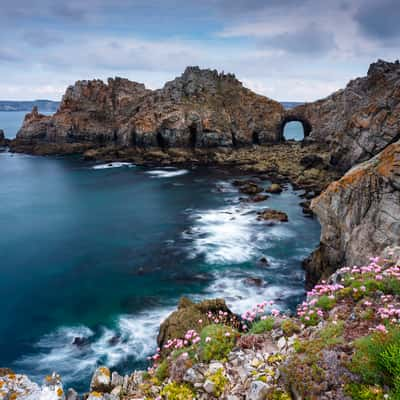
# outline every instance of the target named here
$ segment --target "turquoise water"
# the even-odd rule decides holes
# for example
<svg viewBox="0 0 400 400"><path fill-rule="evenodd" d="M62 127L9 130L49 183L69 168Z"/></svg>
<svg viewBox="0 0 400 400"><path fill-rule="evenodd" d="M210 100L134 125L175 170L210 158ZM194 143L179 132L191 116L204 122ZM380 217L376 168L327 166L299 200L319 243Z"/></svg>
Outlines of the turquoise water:
<svg viewBox="0 0 400 400"><path fill-rule="evenodd" d="M212 168L181 169L151 169L119 164L99 166L75 158L39 157L6 153L0 153L0 277L0 301L2 312L0 323L0 366L7 366L41 381L44 375L54 370L61 374L65 383L86 391L90 377L97 364L104 363L122 372L146 366L146 356L155 350L158 325L175 307L180 296L187 295L195 299L224 297L235 312L242 312L260 301L273 299L282 310L293 309L304 297L304 276L300 262L318 243L320 229L317 222L303 217L297 192L289 188L280 195L274 195L264 204L240 203L238 190L230 184L235 176L224 170ZM285 211L289 214L289 223L270 226L256 220L256 210L267 206ZM260 277L265 281L261 288L244 283L246 277ZM257 261L265 255L270 262L269 268L261 267ZM77 337L84 343L81 347L72 343Z"/></svg>

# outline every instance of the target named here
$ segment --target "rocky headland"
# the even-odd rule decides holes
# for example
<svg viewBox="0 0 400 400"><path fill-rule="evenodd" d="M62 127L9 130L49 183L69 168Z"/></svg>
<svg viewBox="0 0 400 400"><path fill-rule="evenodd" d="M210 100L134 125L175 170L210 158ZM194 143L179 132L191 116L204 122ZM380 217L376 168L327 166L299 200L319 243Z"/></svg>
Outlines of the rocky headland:
<svg viewBox="0 0 400 400"><path fill-rule="evenodd" d="M122 377L104 367L96 371L87 399L165 399L169 400L204 399L248 400L319 399L398 399L400 395L400 328L400 250L400 204L400 64L378 61L370 66L367 76L353 80L345 88L324 99L285 110L280 104L248 90L232 75L190 67L178 78L156 91L147 90L143 85L118 78L107 81L81 81L67 89L57 113L52 116L40 115L36 108L27 117L10 149L38 154L58 154L81 153L86 159L121 160L147 164L215 164L232 166L279 184L287 180L306 190L305 212L316 213L322 227L320 247L304 262L309 289L306 301L299 305L296 316L282 315L269 304L259 304L241 316L232 315L222 299L197 305L183 299L178 310L162 324L158 341L160 348L152 358L153 364L147 372L138 372ZM17 397L29 398L29 389L20 389L20 380L27 387L26 378L7 372L0 376L0 393L19 392ZM284 142L283 127L289 121L301 121L306 139L302 143ZM263 195L255 182L236 182L250 200ZM66 397L54 375L48 378L51 389L60 399ZM259 218L286 221L285 215L266 209ZM269 193L279 193L280 187L271 185ZM34 386L34 390L49 390L47 383L42 387ZM76 399L76 392L69 391L68 400Z"/></svg>

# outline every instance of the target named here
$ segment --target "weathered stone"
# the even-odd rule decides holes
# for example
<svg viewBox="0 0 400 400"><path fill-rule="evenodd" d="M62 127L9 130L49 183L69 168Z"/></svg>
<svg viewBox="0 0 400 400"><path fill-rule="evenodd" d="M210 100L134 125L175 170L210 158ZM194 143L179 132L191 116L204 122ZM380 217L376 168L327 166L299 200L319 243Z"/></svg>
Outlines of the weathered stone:
<svg viewBox="0 0 400 400"><path fill-rule="evenodd" d="M215 383L208 379L207 379L204 384L203 387L206 392L210 394L213 394L215 390Z"/></svg>
<svg viewBox="0 0 400 400"><path fill-rule="evenodd" d="M266 190L266 192L274 194L278 194L282 192L283 189L282 189L281 185L280 185L276 183L272 183Z"/></svg>
<svg viewBox="0 0 400 400"><path fill-rule="evenodd" d="M322 277L326 277L343 265L359 265L365 261L366 257L379 255L385 247L400 245L400 140L388 147L372 159L353 168L341 179L333 183L318 197L312 201L311 208L318 217L322 228L320 246L306 262L307 280L310 285Z"/></svg>
<svg viewBox="0 0 400 400"><path fill-rule="evenodd" d="M67 391L66 400L78 400L78 394L73 388L69 388Z"/></svg>
<svg viewBox="0 0 400 400"><path fill-rule="evenodd" d="M246 400L265 400L270 386L267 384L261 381L253 381L250 386L249 390L246 395Z"/></svg>
<svg viewBox="0 0 400 400"><path fill-rule="evenodd" d="M110 371L107 367L103 366L99 367L98 367L93 375L90 385L90 389L91 391L100 392L110 392L111 390L111 375Z"/></svg>
<svg viewBox="0 0 400 400"><path fill-rule="evenodd" d="M253 143L255 135L260 143L275 142L280 140L278 125L284 110L280 103L254 93L245 87L232 75L210 70L202 70L197 67L188 67L181 76L166 84L162 89L153 91L146 89L144 85L120 78L110 79L105 83L99 80L79 81L67 89L58 111L52 116L45 116L38 113L37 108L28 114L13 147L52 143L64 144L73 143L91 143L93 147L107 144L129 146L157 146L165 149L169 147L188 147L192 148L227 147Z"/></svg>
<svg viewBox="0 0 400 400"><path fill-rule="evenodd" d="M263 191L263 188L254 183L250 183L240 187L239 191L244 194L251 195L255 195Z"/></svg>
<svg viewBox="0 0 400 400"><path fill-rule="evenodd" d="M257 213L258 215L257 219L261 221L262 220L267 221L271 221L288 222L288 217L286 213L279 211L270 209L266 209Z"/></svg>

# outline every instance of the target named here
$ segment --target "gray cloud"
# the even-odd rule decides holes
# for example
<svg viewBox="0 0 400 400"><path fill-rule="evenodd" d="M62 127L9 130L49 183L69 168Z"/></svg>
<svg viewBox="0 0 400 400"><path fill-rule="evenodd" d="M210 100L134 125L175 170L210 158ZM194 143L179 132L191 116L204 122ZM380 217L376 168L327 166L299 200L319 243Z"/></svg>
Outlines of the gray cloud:
<svg viewBox="0 0 400 400"><path fill-rule="evenodd" d="M323 30L314 23L310 23L307 27L298 30L283 33L264 39L259 43L261 47L271 48L285 51L285 52L297 54L320 54L329 52L335 48L335 39L333 33Z"/></svg>
<svg viewBox="0 0 400 400"><path fill-rule="evenodd" d="M400 5L399 0L382 0L376 1L364 1L358 9L355 15L355 19L358 23L363 33L369 37L383 41L390 41L400 37Z"/></svg>
<svg viewBox="0 0 400 400"><path fill-rule="evenodd" d="M38 48L42 48L50 46L56 44L61 44L64 40L57 32L45 30L28 30L30 31L25 31L22 35L23 40L30 46Z"/></svg>

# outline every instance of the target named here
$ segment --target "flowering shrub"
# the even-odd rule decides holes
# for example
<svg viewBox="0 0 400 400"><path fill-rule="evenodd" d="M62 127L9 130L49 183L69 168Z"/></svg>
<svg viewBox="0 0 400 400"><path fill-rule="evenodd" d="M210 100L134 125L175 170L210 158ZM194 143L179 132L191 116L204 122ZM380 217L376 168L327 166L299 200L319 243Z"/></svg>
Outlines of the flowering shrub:
<svg viewBox="0 0 400 400"><path fill-rule="evenodd" d="M171 382L166 385L161 392L162 397L168 400L193 400L195 397L195 395L191 388L187 385L183 384L178 384L174 382Z"/></svg>
<svg viewBox="0 0 400 400"><path fill-rule="evenodd" d="M201 333L200 350L200 354L202 359L207 362L213 360L223 360L233 348L235 344L238 334L233 328L218 324L212 324L204 327Z"/></svg>

